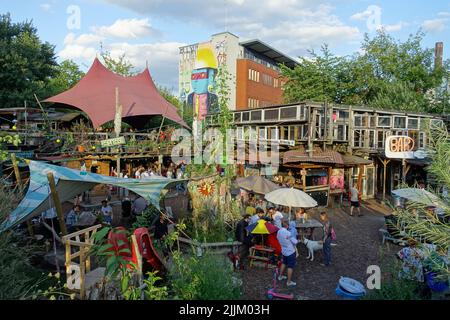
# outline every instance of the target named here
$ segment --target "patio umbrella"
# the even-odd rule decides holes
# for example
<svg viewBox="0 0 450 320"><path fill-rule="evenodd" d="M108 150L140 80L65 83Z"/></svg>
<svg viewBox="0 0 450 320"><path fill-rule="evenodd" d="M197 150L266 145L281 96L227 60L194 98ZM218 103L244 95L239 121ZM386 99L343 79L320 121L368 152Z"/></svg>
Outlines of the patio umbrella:
<svg viewBox="0 0 450 320"><path fill-rule="evenodd" d="M392 191L392 195L393 194L397 196L414 202L423 204L429 206L442 206L442 202L439 197L428 191L424 189L414 188L402 188L404 189L399 189Z"/></svg>
<svg viewBox="0 0 450 320"><path fill-rule="evenodd" d="M279 228L267 221L263 219L261 219L256 223L252 224L246 227L246 230L253 234L261 234L261 238L263 241L263 234L271 234L276 232L280 229Z"/></svg>
<svg viewBox="0 0 450 320"><path fill-rule="evenodd" d="M270 192L281 188L276 184L265 178L261 176L248 176L250 177L240 178L236 179L236 183L239 187L252 192L259 194L266 194Z"/></svg>
<svg viewBox="0 0 450 320"><path fill-rule="evenodd" d="M289 207L306 208L310 208L314 207L318 205L316 201L310 196L304 192L298 189L292 188L281 188L271 192L265 195L266 200L275 204L281 205Z"/></svg>

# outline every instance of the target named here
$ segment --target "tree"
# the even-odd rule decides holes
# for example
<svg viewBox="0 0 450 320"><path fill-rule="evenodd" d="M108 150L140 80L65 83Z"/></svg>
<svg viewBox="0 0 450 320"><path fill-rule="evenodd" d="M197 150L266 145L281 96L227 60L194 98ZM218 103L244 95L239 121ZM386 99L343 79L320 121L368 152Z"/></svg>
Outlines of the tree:
<svg viewBox="0 0 450 320"><path fill-rule="evenodd" d="M101 56L107 68L115 73L116 73L123 76L132 76L136 74L137 73L133 71L134 67L132 63L126 58L126 54L125 53L121 55L116 59L112 58L110 53L109 51L105 51L105 52L101 54Z"/></svg>
<svg viewBox="0 0 450 320"><path fill-rule="evenodd" d="M46 42L43 43L38 37L36 28L32 25L31 21L17 23L13 23L9 14L2 14L0 18L0 107L12 107L23 106L24 100L34 103L33 93L39 96L48 96L48 86L50 78L55 75L55 69L56 63L54 50L54 46Z"/></svg>
<svg viewBox="0 0 450 320"><path fill-rule="evenodd" d="M449 61L444 62L443 66L434 66L433 50L421 47L424 34L420 31L410 37L404 42L397 41L382 30L373 38L366 35L361 46L361 53L345 57L339 57L332 54L326 45L322 47L320 54L310 51L311 57L300 57L300 64L293 69L282 66L282 74L287 80L284 89L284 98L286 103L310 100L349 104L364 104L382 109L394 109L441 113L447 108L449 102L447 90L439 90L449 76L450 65Z"/></svg>
<svg viewBox="0 0 450 320"><path fill-rule="evenodd" d="M70 60L64 60L59 64L55 67L56 75L52 78L50 80L49 86L51 90L53 95L63 92L71 88L76 84L84 77L85 73L79 69L79 67L74 61Z"/></svg>

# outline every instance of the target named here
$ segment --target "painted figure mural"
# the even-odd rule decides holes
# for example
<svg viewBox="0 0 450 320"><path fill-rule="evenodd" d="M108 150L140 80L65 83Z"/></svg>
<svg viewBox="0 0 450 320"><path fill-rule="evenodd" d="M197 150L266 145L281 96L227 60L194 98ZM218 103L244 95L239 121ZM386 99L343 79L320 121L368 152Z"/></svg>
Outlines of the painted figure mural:
<svg viewBox="0 0 450 320"><path fill-rule="evenodd" d="M214 80L217 73L218 64L210 43L205 43L203 44L199 44L196 57L195 67L192 71L191 78L191 85L192 91L187 98L187 104L193 108L195 120L203 120L208 112L216 112L218 97L213 91L214 89Z"/></svg>

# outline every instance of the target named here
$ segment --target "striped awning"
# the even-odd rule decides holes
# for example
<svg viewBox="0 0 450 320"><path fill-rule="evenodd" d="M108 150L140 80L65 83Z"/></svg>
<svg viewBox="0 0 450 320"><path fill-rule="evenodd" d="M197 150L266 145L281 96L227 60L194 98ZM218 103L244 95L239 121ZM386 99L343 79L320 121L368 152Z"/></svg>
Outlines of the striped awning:
<svg viewBox="0 0 450 320"><path fill-rule="evenodd" d="M162 190L169 184L181 180L163 178L147 179L144 180L116 178L88 172L83 172L42 162L34 161L29 161L30 177L30 183L26 195L15 210L7 216L6 220L0 225L0 233L38 215L54 206L50 196L50 189L48 181L47 174L51 172L55 179L56 188L61 202L67 201L99 184L103 184L112 185L125 188L138 194L147 200L156 207L160 208L160 195Z"/></svg>
<svg viewBox="0 0 450 320"><path fill-rule="evenodd" d="M333 164L340 165L344 165L344 162L342 156L339 152L331 150L323 150L319 148L314 149L310 157L308 153L304 148L297 149L288 151L283 154L283 164L300 162L317 163Z"/></svg>

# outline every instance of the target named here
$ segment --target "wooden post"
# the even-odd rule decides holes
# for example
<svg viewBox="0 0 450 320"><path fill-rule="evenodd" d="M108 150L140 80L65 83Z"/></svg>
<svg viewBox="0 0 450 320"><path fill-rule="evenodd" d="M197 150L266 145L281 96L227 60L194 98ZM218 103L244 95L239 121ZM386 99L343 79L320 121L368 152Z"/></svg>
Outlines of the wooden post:
<svg viewBox="0 0 450 320"><path fill-rule="evenodd" d="M60 226L61 231L63 236L67 235L67 231L61 204L56 188L54 177L52 172L49 172L47 175L48 180L52 197L54 203L58 218Z"/></svg>
<svg viewBox="0 0 450 320"><path fill-rule="evenodd" d="M406 159L402 159L402 183L404 184L406 180L407 168Z"/></svg>
<svg viewBox="0 0 450 320"><path fill-rule="evenodd" d="M362 178L364 169L364 165L359 165L359 172L358 176L357 187L358 191L362 193Z"/></svg>
<svg viewBox="0 0 450 320"><path fill-rule="evenodd" d="M10 157L11 157L12 164L14 169L15 176L20 195L24 194L23 193L23 186L17 161L16 156L13 152ZM29 219L26 222L28 231L30 235L30 236L34 236L34 233L32 225Z"/></svg>
<svg viewBox="0 0 450 320"><path fill-rule="evenodd" d="M80 248L80 291L80 297L82 300L85 299L85 293L86 295L85 288L85 276L86 272L85 267L85 263L84 258L85 260L84 248L82 245Z"/></svg>
<svg viewBox="0 0 450 320"><path fill-rule="evenodd" d="M391 161L389 160L382 160L383 166L383 200L385 199L386 187L386 178L387 174L386 170L387 168L387 164Z"/></svg>
<svg viewBox="0 0 450 320"><path fill-rule="evenodd" d="M352 106L349 107L348 128L348 132L349 142L347 148L347 152L351 154L352 154L353 150L354 142L353 123L353 115Z"/></svg>

